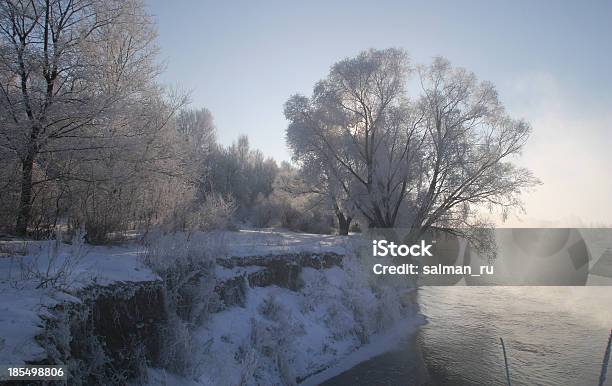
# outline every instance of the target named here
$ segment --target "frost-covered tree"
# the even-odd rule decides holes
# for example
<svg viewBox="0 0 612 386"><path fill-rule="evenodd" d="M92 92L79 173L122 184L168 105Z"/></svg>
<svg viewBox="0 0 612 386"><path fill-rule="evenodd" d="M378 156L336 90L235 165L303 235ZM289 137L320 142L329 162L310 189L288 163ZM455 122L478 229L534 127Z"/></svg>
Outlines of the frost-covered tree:
<svg viewBox="0 0 612 386"><path fill-rule="evenodd" d="M314 164L325 165L324 171L340 188L359 213L372 227L391 227L397 224L423 230L431 226L463 226L473 224L475 207L488 206L500 207L504 212L521 206L520 191L537 183L531 172L510 162L511 157L519 153L530 133L530 125L525 121L512 119L505 111L492 84L478 81L474 74L463 69L451 67L446 59L436 58L430 66L419 66L416 71L421 88L421 94L411 99L407 91L409 75L415 72L404 51L398 49L367 50L352 58L344 59L333 65L328 76L316 84L311 98L295 94L285 103L285 115L289 121L287 140L295 160L305 165Z"/></svg>
<svg viewBox="0 0 612 386"><path fill-rule="evenodd" d="M177 144L180 162L180 170L186 174L186 178L193 183L202 183L208 173L205 169L207 158L211 156L217 145L216 140L216 131L211 112L205 108L199 109L186 109L179 112L176 117L176 128L178 136L175 141Z"/></svg>
<svg viewBox="0 0 612 386"><path fill-rule="evenodd" d="M505 110L492 83L479 81L473 73L461 68L453 68L448 61L437 57L430 66L419 67L419 78L422 85L422 93L415 103L419 116L418 128L424 139L421 148L422 156L420 164L425 172L416 182L415 193L408 198L411 223L424 228L434 225L459 227L472 225L474 208L481 206L500 209L505 219L511 209L522 209L521 192L540 183L530 170L516 165L512 161L515 156L519 155L531 132L531 125L524 120L511 118Z"/></svg>
<svg viewBox="0 0 612 386"><path fill-rule="evenodd" d="M88 0L39 0L27 1L7 0L0 3L0 144L3 160L7 165L11 159L19 166L19 199L16 221L16 233L25 234L30 221L35 186L60 179L89 180L93 176L75 175L71 172L84 169L71 167L83 161L97 161L98 165L87 170L93 172L106 161L115 160L113 149L133 150L132 146L145 145L129 154L147 161L151 159L147 145L153 144L149 139L163 126L168 117L160 114L150 114L153 104L160 113L160 90L154 82L159 69L155 63L155 32L151 19L140 0L116 1ZM79 159L84 152L88 154L84 159Z"/></svg>

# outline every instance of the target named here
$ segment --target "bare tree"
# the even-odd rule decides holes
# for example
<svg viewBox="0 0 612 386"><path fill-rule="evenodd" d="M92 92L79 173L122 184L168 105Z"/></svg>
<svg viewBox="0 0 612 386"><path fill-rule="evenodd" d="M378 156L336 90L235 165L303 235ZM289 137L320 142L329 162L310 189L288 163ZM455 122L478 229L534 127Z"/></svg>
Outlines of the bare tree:
<svg viewBox="0 0 612 386"><path fill-rule="evenodd" d="M474 218L474 208L485 205L502 207L505 212L521 205L519 197L521 190L538 183L530 172L507 161L511 157L519 153L529 135L530 127L526 122L509 118L498 99L493 84L478 81L473 74L463 69L453 69L446 60L437 58L431 66L417 68L423 94L411 101L406 90L408 77L413 71L404 52L397 49L364 51L356 57L343 60L333 65L327 78L316 84L311 99L298 95L292 96L285 105L285 114L290 123L287 130L287 139L295 159L303 164L316 163L327 166L323 170L342 190L370 225L376 227L392 227L399 223L414 228L425 229L433 225L457 226L465 225Z"/></svg>
<svg viewBox="0 0 612 386"><path fill-rule="evenodd" d="M179 168L185 173L187 180L194 184L202 184L208 173L205 169L206 161L216 149L216 129L213 122L213 117L209 110L205 108L200 109L188 109L180 111L176 117L176 126L178 137L176 139L180 162Z"/></svg>
<svg viewBox="0 0 612 386"><path fill-rule="evenodd" d="M433 225L458 227L473 225L473 207L501 208L505 220L509 210L521 208L520 191L540 183L528 169L517 166L511 162L512 157L519 155L531 132L531 126L526 121L509 117L498 98L494 85L488 82L479 82L474 74L462 68L452 68L449 62L442 58L436 58L430 66L419 68L419 77L422 88L422 94L416 103L421 118L418 130L424 135L423 150L423 162L426 173L421 175L416 186L416 194L409 198L410 206L415 209L411 216L411 226L427 228Z"/></svg>
<svg viewBox="0 0 612 386"><path fill-rule="evenodd" d="M154 29L141 1L63 0L34 0L30 1L6 0L0 4L0 106L2 112L0 143L4 155L14 157L20 164L20 195L16 226L17 233L25 234L30 220L34 185L58 178L69 178L63 169L45 175L38 181L33 178L34 170L44 165L42 158L63 157L64 161L79 152L110 149L122 144L114 139L122 135L125 143L129 137L138 137L147 126L148 117L140 117L143 124L126 130L127 115L144 111L138 107L141 100L154 100L158 92L152 83L158 71L154 60L156 52Z"/></svg>

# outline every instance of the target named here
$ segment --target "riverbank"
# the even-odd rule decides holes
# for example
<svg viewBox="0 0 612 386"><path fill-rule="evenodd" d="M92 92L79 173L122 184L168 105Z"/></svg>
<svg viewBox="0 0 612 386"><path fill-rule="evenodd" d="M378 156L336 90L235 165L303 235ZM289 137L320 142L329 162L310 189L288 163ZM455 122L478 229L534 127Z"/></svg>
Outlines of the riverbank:
<svg viewBox="0 0 612 386"><path fill-rule="evenodd" d="M382 281L372 282L366 266L354 254L348 237L301 234L271 229L231 232L155 235L141 243L132 242L114 246L93 246L74 239L71 244L62 242L60 237L49 241L12 241L1 245L6 254L0 257L0 300L5 312L0 318L0 357L7 364L66 364L69 378L76 384L165 384L168 379L185 384L224 385L247 384L293 384L302 382L345 362L347 368L388 349L401 333L414 332L418 321L414 292L409 289L401 291ZM120 375L113 369L123 369Z"/></svg>
<svg viewBox="0 0 612 386"><path fill-rule="evenodd" d="M359 376L355 377L352 375L362 372L361 365L375 369L379 367L375 363L388 355L389 351L394 352L401 352L414 346L419 327L425 323L424 319L420 317L413 317L401 321L389 330L371 337L371 342L365 345L343 359L333 366L320 373L316 374L304 381L301 385L307 386L322 385L336 385L359 384ZM373 373L374 377L364 379L368 384L379 383L384 377L378 377ZM420 372L410 370L406 372L411 376ZM415 364L418 369L418 362L410 360L406 363ZM409 353L415 352L409 349Z"/></svg>

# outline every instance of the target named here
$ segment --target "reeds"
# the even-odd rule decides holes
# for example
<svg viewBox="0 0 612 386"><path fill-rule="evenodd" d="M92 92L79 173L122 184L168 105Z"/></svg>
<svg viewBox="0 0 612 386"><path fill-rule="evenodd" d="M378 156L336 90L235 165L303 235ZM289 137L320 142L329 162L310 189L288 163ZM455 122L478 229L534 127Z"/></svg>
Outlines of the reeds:
<svg viewBox="0 0 612 386"><path fill-rule="evenodd" d="M605 352L599 379L599 386L603 386L605 382L607 370L610 359L612 348L612 330L611 328L610 334Z"/></svg>
<svg viewBox="0 0 612 386"><path fill-rule="evenodd" d="M503 352L505 368L507 382L508 386L511 386L511 381L510 377L509 368L506 351L504 342L503 338L500 337L500 340Z"/></svg>

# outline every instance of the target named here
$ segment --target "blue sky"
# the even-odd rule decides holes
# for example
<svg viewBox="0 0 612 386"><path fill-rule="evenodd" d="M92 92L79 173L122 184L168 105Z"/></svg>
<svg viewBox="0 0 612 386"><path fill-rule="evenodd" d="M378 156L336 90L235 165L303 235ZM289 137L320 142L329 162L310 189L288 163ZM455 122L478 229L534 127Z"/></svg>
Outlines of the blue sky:
<svg viewBox="0 0 612 386"><path fill-rule="evenodd" d="M290 159L284 141L285 122L282 112L283 104L292 93L310 94L314 83L325 76L333 62L368 48L402 47L407 50L415 63L427 63L436 55L446 56L455 65L474 71L480 78L494 82L509 112L517 117L526 117L534 126L534 135L521 160L535 171L545 184L527 200L528 214L540 219L556 219L549 204L545 210L542 205L555 192L567 207L557 217L578 217L587 222L612 222L612 127L612 2L512 1L450 1L428 2L390 1L373 2L347 1L252 1L236 2L181 0L174 1L148 0L149 9L158 23L161 56L168 66L162 80L191 90L192 107L208 107L214 115L220 142L230 143L241 134L248 134L253 146L278 160ZM609 202L604 212L592 203L601 200ZM584 203L584 188L593 195Z"/></svg>

